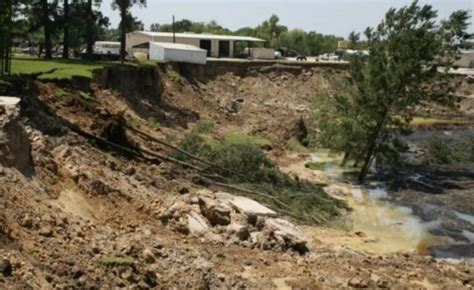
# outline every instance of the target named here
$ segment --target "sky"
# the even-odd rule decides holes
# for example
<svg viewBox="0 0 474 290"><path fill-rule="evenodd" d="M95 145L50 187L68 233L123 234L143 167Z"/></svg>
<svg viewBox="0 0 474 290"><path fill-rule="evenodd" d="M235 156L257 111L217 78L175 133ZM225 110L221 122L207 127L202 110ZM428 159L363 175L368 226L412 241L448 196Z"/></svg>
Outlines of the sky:
<svg viewBox="0 0 474 290"><path fill-rule="evenodd" d="M351 31L362 32L369 26L373 27L377 25L389 8L394 7L398 8L410 4L411 0L277 0L242 0L238 1L232 0L147 0L147 6L142 8L136 7L132 8L132 14L140 19L145 25L147 31L152 23L158 23L163 24L172 22L172 15L176 16L176 20L187 19L194 21L207 22L214 20L222 26L235 30L247 26L255 27L273 14L279 15L280 23L287 26L291 29L295 28L346 37ZM474 0L437 0L427 1L420 1L421 4L430 4L437 10L440 19L445 19L454 11L462 9L474 11ZM111 0L104 0L100 8L103 13L110 18L112 27L117 27L119 20L119 13L111 8ZM470 24L470 31L474 33L474 24Z"/></svg>

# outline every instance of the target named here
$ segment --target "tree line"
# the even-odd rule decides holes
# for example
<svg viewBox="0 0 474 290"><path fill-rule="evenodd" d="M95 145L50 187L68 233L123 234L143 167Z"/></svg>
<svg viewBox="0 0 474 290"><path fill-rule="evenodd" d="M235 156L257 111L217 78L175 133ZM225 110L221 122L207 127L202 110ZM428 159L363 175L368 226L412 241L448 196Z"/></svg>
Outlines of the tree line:
<svg viewBox="0 0 474 290"><path fill-rule="evenodd" d="M142 22L131 15L130 8L135 5L146 6L146 0L112 0L112 8L119 11L121 20L118 28L111 28L109 18L101 13L99 8L103 0L6 0L1 3L6 8L2 10L0 34L5 29L5 36L10 29L14 41L38 47L38 54L48 59L52 58L54 53L61 54L63 58L69 58L71 49L77 51L85 46L86 55L92 59L93 45L97 40L112 41L118 41L122 42L121 57L125 58L125 36L127 32L137 30L144 30L145 28ZM325 35L313 31L307 32L300 29L290 29L286 26L280 24L278 16L273 15L256 27L246 27L233 31L220 25L216 21L204 22L196 22L186 19L180 20L175 23L175 32L186 32L243 35L257 37L266 40L265 46L277 48L283 47L290 50L309 55L315 55L332 52L337 48L337 43L344 38L331 35ZM173 32L173 24L154 24L150 26L150 31ZM7 12L10 6L14 14L10 15L2 12ZM13 21L11 25L7 24L10 17Z"/></svg>
<svg viewBox="0 0 474 290"><path fill-rule="evenodd" d="M10 0L1 2L13 11L13 15L6 15L2 7L0 25L6 29L0 32L4 35L10 34L14 42L20 40L29 44L39 46L39 54L43 54L46 59L52 59L55 44L62 44L61 52L63 58L69 58L70 48L80 48L85 44L87 56L92 59L94 41L101 39L123 40L123 45L127 31L143 28L143 25L130 14L130 8L135 5L146 6L146 0L112 0L112 8L120 12L121 21L118 29L108 30L110 23L108 17L104 16L98 9L102 1L98 0ZM125 56L125 45L121 52L122 60ZM10 21L14 24L11 26L5 25Z"/></svg>

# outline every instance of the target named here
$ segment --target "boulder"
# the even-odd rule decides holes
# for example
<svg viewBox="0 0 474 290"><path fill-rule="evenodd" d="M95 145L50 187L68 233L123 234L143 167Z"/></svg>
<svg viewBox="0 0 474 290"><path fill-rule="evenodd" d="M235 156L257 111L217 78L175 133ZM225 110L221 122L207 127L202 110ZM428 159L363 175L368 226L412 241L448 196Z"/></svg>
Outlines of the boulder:
<svg viewBox="0 0 474 290"><path fill-rule="evenodd" d="M239 240L243 241L249 239L250 235L249 231L248 226L235 223L231 223L227 228L227 231L231 234L233 234L238 237Z"/></svg>
<svg viewBox="0 0 474 290"><path fill-rule="evenodd" d="M205 232L209 230L209 227L203 217L199 214L195 212L191 212L187 215L188 223L188 227L189 231L193 234L196 234Z"/></svg>
<svg viewBox="0 0 474 290"><path fill-rule="evenodd" d="M202 214L206 217L213 226L218 225L229 225L231 220L230 215L231 209L226 203L220 204L215 200L209 198L203 197L199 197L199 203Z"/></svg>
<svg viewBox="0 0 474 290"><path fill-rule="evenodd" d="M248 216L257 216L276 217L277 213L270 209L251 199L241 196L235 196L231 194L224 192L217 192L215 195L217 200L223 203L227 203L240 212L244 213Z"/></svg>
<svg viewBox="0 0 474 290"><path fill-rule="evenodd" d="M308 250L306 246L307 240L303 232L299 230L296 226L286 220L281 219L277 218L267 218L265 223L267 227L273 230L273 234L278 241L284 241L287 248L291 248L301 254L305 254Z"/></svg>

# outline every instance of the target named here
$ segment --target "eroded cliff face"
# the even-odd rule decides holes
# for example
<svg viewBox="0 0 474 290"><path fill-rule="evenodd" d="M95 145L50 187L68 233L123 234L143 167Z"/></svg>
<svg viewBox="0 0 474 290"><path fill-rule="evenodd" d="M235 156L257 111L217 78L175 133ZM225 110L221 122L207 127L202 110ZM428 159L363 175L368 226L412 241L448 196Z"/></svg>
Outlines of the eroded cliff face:
<svg viewBox="0 0 474 290"><path fill-rule="evenodd" d="M108 67L95 71L93 82L103 89L109 89L114 90L127 97L140 98L146 99L151 101L155 104L158 104L162 95L164 90L162 78L158 67L148 66L138 66L140 67L126 66L122 67L118 66Z"/></svg>
<svg viewBox="0 0 474 290"><path fill-rule="evenodd" d="M0 97L0 165L7 167L14 167L23 172L26 172L31 166L30 141L25 131L19 122L19 105L20 99L11 97Z"/></svg>

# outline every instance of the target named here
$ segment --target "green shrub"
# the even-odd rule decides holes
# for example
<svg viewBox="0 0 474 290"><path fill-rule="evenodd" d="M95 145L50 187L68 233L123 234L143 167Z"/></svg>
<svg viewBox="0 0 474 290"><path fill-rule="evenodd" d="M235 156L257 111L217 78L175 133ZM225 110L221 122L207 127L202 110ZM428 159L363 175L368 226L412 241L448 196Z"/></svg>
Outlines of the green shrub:
<svg viewBox="0 0 474 290"><path fill-rule="evenodd" d="M324 170L326 163L324 162L307 162L305 165L305 167L310 169L313 170L317 170L321 171Z"/></svg>
<svg viewBox="0 0 474 290"><path fill-rule="evenodd" d="M250 143L257 146L261 148L272 148L273 146L271 141L265 138L259 136L249 135L245 133L240 133L234 132L236 133L231 133L225 136L225 141L229 143Z"/></svg>
<svg viewBox="0 0 474 290"><path fill-rule="evenodd" d="M59 88L55 91L55 95L58 99L62 100L69 95L69 93L60 88Z"/></svg>
<svg viewBox="0 0 474 290"><path fill-rule="evenodd" d="M321 221L338 214L341 208L347 208L346 204L329 196L318 186L309 182L292 178L280 171L278 167L272 162L258 146L250 142L251 138L238 138L234 136L219 142L193 132L183 139L179 145L181 149L205 159L220 167L209 167L204 171L210 176L218 175L225 178L225 182L237 185L243 188L264 193L277 198L279 202L265 197L252 195L251 197L285 213L289 212L303 221L308 222ZM191 161L185 154L176 154L178 159ZM222 170L221 167L233 171ZM216 181L223 182L218 177Z"/></svg>
<svg viewBox="0 0 474 290"><path fill-rule="evenodd" d="M158 125L158 120L156 118L152 117L148 118L148 126L149 128L154 130L157 129Z"/></svg>
<svg viewBox="0 0 474 290"><path fill-rule="evenodd" d="M286 145L286 149L293 152L304 153L309 153L310 151L307 147L303 146L300 141L296 138L291 138L287 143Z"/></svg>
<svg viewBox="0 0 474 290"><path fill-rule="evenodd" d="M133 258L128 257L112 256L106 256L108 257L104 257L101 259L101 263L107 266L130 266L134 265L134 261Z"/></svg>
<svg viewBox="0 0 474 290"><path fill-rule="evenodd" d="M460 163L467 163L474 162L474 138L458 142L451 140L444 140L438 137L434 136L426 141L423 145L423 149L424 153L422 160L423 163L431 165L446 165Z"/></svg>
<svg viewBox="0 0 474 290"><path fill-rule="evenodd" d="M81 97L85 100L90 101L90 100L94 100L94 98L89 92L85 92L81 91L79 93Z"/></svg>
<svg viewBox="0 0 474 290"><path fill-rule="evenodd" d="M141 127L140 121L136 118L132 116L128 116L127 121L132 127L137 129Z"/></svg>
<svg viewBox="0 0 474 290"><path fill-rule="evenodd" d="M205 134L213 132L215 128L215 124L214 121L210 120L203 120L199 122L194 130L198 133L201 134Z"/></svg>

